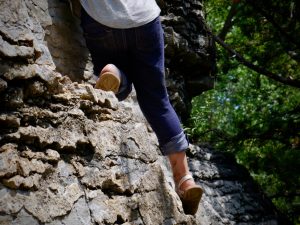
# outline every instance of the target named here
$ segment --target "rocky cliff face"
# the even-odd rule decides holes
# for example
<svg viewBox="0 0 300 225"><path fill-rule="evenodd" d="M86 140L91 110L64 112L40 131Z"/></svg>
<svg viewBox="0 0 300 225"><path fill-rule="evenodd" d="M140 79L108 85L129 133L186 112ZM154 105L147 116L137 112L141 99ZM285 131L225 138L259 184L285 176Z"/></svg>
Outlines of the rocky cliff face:
<svg viewBox="0 0 300 225"><path fill-rule="evenodd" d="M166 57L166 70L167 86L171 97L170 98L177 112L183 121L189 117L191 107L190 103L192 98L202 93L202 92L213 88L215 72L215 52L214 44L207 32L202 18L204 18L202 1L186 0L187 1L178 0L173 1L158 1L162 10L162 19L165 35L166 49L165 47Z"/></svg>
<svg viewBox="0 0 300 225"><path fill-rule="evenodd" d="M160 154L155 136L145 121L136 103L134 94L124 102L118 102L112 94L96 90L87 82L92 76L92 68L79 25L79 21L71 16L67 3L57 0L30 0L12 1L0 0L0 60L0 217L0 224L25 225L85 225L94 224L153 225L198 224L202 225L237 224L269 225L284 224L269 201L265 199L243 168L236 164L233 158L213 151L208 148L191 145L189 162L196 181L205 191L199 211L195 217L184 214L180 201L174 190L174 186L167 161ZM185 18L176 14L201 10L201 4L197 1L164 1L162 8L167 13L166 7L171 7L170 13L164 15L166 39L170 33L177 38L169 39L175 43L174 48L169 49L167 62L169 74L184 74L184 70L177 70L171 59L172 54L183 52L182 58L183 62L196 63L199 67L204 62L197 62L198 58L207 51L205 42L201 41L197 44L195 37L179 33L178 23L184 24ZM203 49L196 54L192 49L199 49L202 42ZM187 45L175 44L188 41ZM180 78L188 82L189 78ZM189 32L191 27L185 27ZM194 35L198 30L192 30Z"/></svg>

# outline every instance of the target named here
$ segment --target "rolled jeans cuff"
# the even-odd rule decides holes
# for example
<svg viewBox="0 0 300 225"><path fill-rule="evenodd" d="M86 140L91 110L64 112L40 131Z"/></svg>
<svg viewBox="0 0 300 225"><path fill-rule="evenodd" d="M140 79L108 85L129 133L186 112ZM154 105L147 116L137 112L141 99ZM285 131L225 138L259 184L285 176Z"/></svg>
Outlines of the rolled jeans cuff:
<svg viewBox="0 0 300 225"><path fill-rule="evenodd" d="M189 144L186 136L183 131L181 133L171 138L171 140L165 144L161 145L160 148L163 155L169 155L171 154L180 152L188 150L187 149Z"/></svg>

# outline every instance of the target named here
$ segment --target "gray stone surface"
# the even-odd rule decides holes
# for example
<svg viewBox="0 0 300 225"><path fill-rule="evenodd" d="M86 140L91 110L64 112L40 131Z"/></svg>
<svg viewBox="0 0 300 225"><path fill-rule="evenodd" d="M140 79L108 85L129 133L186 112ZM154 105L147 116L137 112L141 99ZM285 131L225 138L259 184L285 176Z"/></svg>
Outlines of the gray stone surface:
<svg viewBox="0 0 300 225"><path fill-rule="evenodd" d="M213 88L215 76L215 48L213 40L208 35L204 23L203 6L202 1L188 0L183 1L179 0L175 0L171 1L157 1L160 5L162 10L161 19L163 24L165 37L166 69L167 86L170 94L170 98L177 112L181 117L182 120L188 119L191 107L191 101L192 97L199 95L204 91Z"/></svg>
<svg viewBox="0 0 300 225"><path fill-rule="evenodd" d="M29 224L58 225L76 224L170 225L188 224L213 225L225 224L270 225L283 224L273 206L255 185L244 168L237 165L233 158L213 151L209 148L191 145L189 153L189 161L195 180L204 188L204 195L198 212L195 217L184 214L181 203L175 191L168 162L160 153L156 137L142 115L136 103L134 92L125 102L118 102L112 93L95 90L92 86L92 68L79 25L78 19L72 17L66 2L57 0L28 0L12 1L0 0L0 180L0 224L25 225ZM204 34L198 34L197 21L194 17L201 14L202 5L200 1L160 1L167 42L167 75L175 81L169 80L169 87L179 84L182 79L186 82L195 78L183 78L184 72L171 64L181 57L187 68L197 68L210 61L209 46ZM174 87L173 98L184 102ZM190 31L191 36L185 34Z"/></svg>

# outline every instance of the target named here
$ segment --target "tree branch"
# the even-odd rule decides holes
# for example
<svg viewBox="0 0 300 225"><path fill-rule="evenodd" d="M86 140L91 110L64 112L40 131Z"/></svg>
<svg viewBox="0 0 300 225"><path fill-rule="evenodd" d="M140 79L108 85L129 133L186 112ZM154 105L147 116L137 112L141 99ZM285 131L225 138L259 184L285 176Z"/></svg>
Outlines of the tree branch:
<svg viewBox="0 0 300 225"><path fill-rule="evenodd" d="M256 10L263 16L272 24L274 28L278 30L280 34L284 37L286 41L291 42L297 46L298 47L299 47L300 43L298 39L296 39L293 37L288 33L276 22L274 18L269 15L263 8L259 7L259 5L252 0L248 0L250 1L246 1L254 8L252 9Z"/></svg>
<svg viewBox="0 0 300 225"><path fill-rule="evenodd" d="M300 88L300 80L298 80L286 77L283 77L277 74L271 73L273 72L268 71L263 68L256 65L247 60L240 54L225 43L222 39L215 35L207 28L207 32L212 36L214 40L218 43L231 54L241 63L247 67L258 73L266 76L274 80L293 87Z"/></svg>
<svg viewBox="0 0 300 225"><path fill-rule="evenodd" d="M230 10L227 16L224 24L222 29L218 35L219 38L223 40L225 40L227 34L230 30L232 28L233 22L233 17L236 15L237 11L237 7L238 3L237 2L233 2L231 6Z"/></svg>
<svg viewBox="0 0 300 225"><path fill-rule="evenodd" d="M261 14L262 16L266 18L268 22L272 24L275 29L281 34L281 43L283 48L290 57L296 61L298 61L300 60L300 56L298 52L296 51L295 50L300 48L300 44L299 40L298 40L283 29L268 12L261 7L260 7L253 1L250 0L246 2L251 5L253 8L255 10ZM291 49L291 43L293 46L294 49Z"/></svg>

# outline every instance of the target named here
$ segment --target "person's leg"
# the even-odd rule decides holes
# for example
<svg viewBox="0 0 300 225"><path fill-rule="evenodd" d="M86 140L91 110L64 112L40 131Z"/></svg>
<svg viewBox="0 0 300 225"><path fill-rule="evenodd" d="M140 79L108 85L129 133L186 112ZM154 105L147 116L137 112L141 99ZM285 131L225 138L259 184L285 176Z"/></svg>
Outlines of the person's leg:
<svg viewBox="0 0 300 225"><path fill-rule="evenodd" d="M164 78L164 54L163 33L159 18L144 26L137 28L135 33L136 35L136 50L133 59L135 70L132 78L137 94L138 103L146 118L156 134L158 138L163 155L170 155L171 164L175 174L185 175L184 173L188 171L186 157L183 157L182 160L177 160L179 156L185 155L185 151L189 146L182 129L177 115L169 101Z"/></svg>
<svg viewBox="0 0 300 225"><path fill-rule="evenodd" d="M123 70L134 82L136 89L139 104L146 118L152 127L158 138L163 154L168 155L172 168L176 185L189 172L185 152L188 147L188 143L183 132L178 118L174 110L169 101L164 81L164 72L163 39L160 21L155 21L140 32L134 31L140 34L133 38L137 38L137 42L143 46L137 46L137 50L129 56L127 52L128 43L124 43L124 35L123 31L118 31L104 27L91 19L85 13L83 17L83 21L82 25L85 35L88 47L91 53L95 73L97 76L105 65L112 63ZM193 180L188 179L180 185L181 190L191 190L194 186ZM183 203L184 208L192 203L189 199L184 196ZM200 200L199 197L196 202L197 207ZM188 197L190 196L190 192L186 192ZM126 93L121 97L126 98ZM194 194L191 199L194 200ZM184 199L189 200L186 203ZM135 64L130 66L128 67L129 64ZM131 68L135 68L134 72Z"/></svg>
<svg viewBox="0 0 300 225"><path fill-rule="evenodd" d="M138 102L142 111L158 138L163 155L168 155L175 152L185 151L188 147L188 143L185 134L184 134L178 117L174 109L170 103L165 83L164 70L164 52L163 33L159 18L141 27L136 28L136 37L130 39L134 39L136 42L135 50L132 56L132 62L134 71L132 75L132 80L136 90Z"/></svg>
<svg viewBox="0 0 300 225"><path fill-rule="evenodd" d="M114 92L119 100L120 101L124 100L130 93L132 89L132 85L130 80L126 75L130 73L128 70L128 63L127 50L124 46L123 42L122 31L118 29L110 28L99 23L92 18L82 8L81 21L81 25L83 29L86 42L88 49L89 49L94 67L94 74L97 76L106 72L105 76L98 78L95 88L99 88L106 91L110 90ZM119 68L115 69L114 67L109 64L113 64ZM116 70L117 70L118 74L115 74Z"/></svg>
<svg viewBox="0 0 300 225"><path fill-rule="evenodd" d="M158 137L159 142L163 154L168 156L171 166L177 191L182 200L185 212L189 214L195 214L202 194L201 188L196 185L190 174L185 151L188 147L188 142L182 129L178 117L169 101L164 79L164 51L163 34L159 18L152 22L136 29L136 50L133 58L135 65L135 71L132 78L137 94L137 97L140 107L149 123Z"/></svg>
<svg viewBox="0 0 300 225"><path fill-rule="evenodd" d="M96 89L101 89L105 91L111 91L115 93L117 97L120 101L125 99L131 91L132 90L132 86L128 81L126 75L118 68L113 64L107 64L102 70L98 79L95 86Z"/></svg>
<svg viewBox="0 0 300 225"><path fill-rule="evenodd" d="M168 159L169 159L172 170L175 183L178 184L181 178L186 175L190 173L187 161L186 153L184 152L177 152L179 153L175 153L168 155ZM193 180L189 179L182 183L181 187L181 190L185 190L190 186L195 184L195 182Z"/></svg>
<svg viewBox="0 0 300 225"><path fill-rule="evenodd" d="M121 84L122 77L121 72L115 65L111 64L107 64L102 70L100 73L100 74L95 86L96 89L101 89L105 91L113 91L116 95L119 91Z"/></svg>

